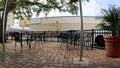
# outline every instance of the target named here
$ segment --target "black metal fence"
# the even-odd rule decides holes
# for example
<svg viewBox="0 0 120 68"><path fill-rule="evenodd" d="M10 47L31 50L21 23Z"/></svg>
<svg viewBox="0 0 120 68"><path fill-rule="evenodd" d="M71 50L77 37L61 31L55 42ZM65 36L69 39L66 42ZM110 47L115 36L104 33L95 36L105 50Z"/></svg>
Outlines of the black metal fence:
<svg viewBox="0 0 120 68"><path fill-rule="evenodd" d="M20 42L21 44L21 50L23 46L22 42L23 44L23 41L26 41L27 42L27 46L28 44L30 49L31 49L31 46L29 42L36 41L40 42L41 41L46 42L46 41L48 42L55 41L63 43L71 44L75 46L79 46L80 44L80 32L75 33L71 31L72 32L66 33L66 31L23 31L21 32L8 32L11 37L11 39L17 41L15 42ZM94 29L91 30L84 30L84 43L86 47L97 48L101 49L105 49L105 46L103 45L104 43L105 42L100 40L104 40L100 38L96 38L99 36L103 37L104 36L110 36L111 34L111 32L109 31ZM64 34L65 33L67 34Z"/></svg>
<svg viewBox="0 0 120 68"><path fill-rule="evenodd" d="M85 46L93 48L105 49L105 42L103 38L105 36L111 36L112 35L111 31L103 30L97 29L94 29L90 30L86 30L84 31L84 35L88 35L89 36L85 36L84 41L85 39ZM86 41L87 40L89 41Z"/></svg>

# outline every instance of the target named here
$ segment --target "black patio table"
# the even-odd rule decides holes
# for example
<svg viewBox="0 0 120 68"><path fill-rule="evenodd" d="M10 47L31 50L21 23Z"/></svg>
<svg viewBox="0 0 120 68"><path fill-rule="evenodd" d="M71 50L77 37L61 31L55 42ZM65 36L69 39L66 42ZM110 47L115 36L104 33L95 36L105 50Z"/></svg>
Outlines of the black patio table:
<svg viewBox="0 0 120 68"><path fill-rule="evenodd" d="M28 46L29 44L29 49L31 49L31 44L30 44L32 37L31 39L31 34L25 34L21 32L14 32L14 38L15 42L20 42L21 47L21 51L23 47L23 41L26 41L27 43ZM16 43L15 46L16 48Z"/></svg>

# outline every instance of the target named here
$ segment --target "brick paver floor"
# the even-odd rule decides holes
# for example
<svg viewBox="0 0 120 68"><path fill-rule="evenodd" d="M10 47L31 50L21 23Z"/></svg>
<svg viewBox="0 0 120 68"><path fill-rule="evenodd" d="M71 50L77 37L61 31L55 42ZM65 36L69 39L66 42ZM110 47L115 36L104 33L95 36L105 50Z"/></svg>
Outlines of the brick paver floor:
<svg viewBox="0 0 120 68"><path fill-rule="evenodd" d="M1 45L0 48L0 68L114 68L112 67L116 68L120 68L120 58L114 58L106 57L105 54L105 50L97 49L84 48L83 58L84 56L89 62L89 64L88 65L74 64L73 61L74 58L79 58L79 51L81 51L77 48L72 47L72 45L68 45L71 46L67 49L66 43L65 45L64 42L61 46L61 43L55 42L46 42L40 43L42 42L37 43L37 41L35 46L34 42L30 44L33 46L32 47L30 50L26 44L25 43L22 49L22 51L21 52L21 48L19 43L16 44L16 49L14 43L16 42L12 41L8 41L10 42L5 44L6 46L6 52L2 52L2 44L0 44Z"/></svg>

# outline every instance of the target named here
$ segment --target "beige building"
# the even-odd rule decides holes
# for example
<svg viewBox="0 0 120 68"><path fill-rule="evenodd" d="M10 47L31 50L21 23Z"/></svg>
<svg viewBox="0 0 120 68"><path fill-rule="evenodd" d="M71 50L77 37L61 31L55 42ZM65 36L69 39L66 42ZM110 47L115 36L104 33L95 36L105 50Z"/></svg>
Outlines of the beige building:
<svg viewBox="0 0 120 68"><path fill-rule="evenodd" d="M31 22L30 27L31 30L40 31L54 31L58 30L60 31L75 30L80 30L80 24L81 26L80 17L78 16L67 16L63 17L55 17L41 18L35 18L31 19L30 24ZM101 18L99 17L84 16L83 18L84 24L84 30L93 29L95 29L96 25L101 22Z"/></svg>
<svg viewBox="0 0 120 68"><path fill-rule="evenodd" d="M14 15L11 11L8 15L7 22L7 26L6 30L8 31L11 27L12 26L14 26Z"/></svg>
<svg viewBox="0 0 120 68"><path fill-rule="evenodd" d="M8 14L8 18L7 23L8 26L14 26L14 14L12 12Z"/></svg>

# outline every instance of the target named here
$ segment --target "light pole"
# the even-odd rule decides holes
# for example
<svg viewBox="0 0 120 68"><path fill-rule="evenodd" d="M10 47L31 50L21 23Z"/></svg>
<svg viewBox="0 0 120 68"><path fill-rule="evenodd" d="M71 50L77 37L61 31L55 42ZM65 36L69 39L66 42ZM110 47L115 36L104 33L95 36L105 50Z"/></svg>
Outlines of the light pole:
<svg viewBox="0 0 120 68"><path fill-rule="evenodd" d="M2 27L3 31L2 29L3 33L2 31L3 36L2 34L3 38L2 36L3 49L3 52L5 52L5 25L6 13L8 2L8 0L5 0L5 2L3 14L3 23L2 21L3 25L2 24L3 28Z"/></svg>
<svg viewBox="0 0 120 68"><path fill-rule="evenodd" d="M82 2L83 1L79 0L80 13L81 26L80 37L80 44L81 42L80 46L81 44L80 51L80 61L82 61L83 51L84 43L83 39L84 41L83 29L83 21L82 8Z"/></svg>

